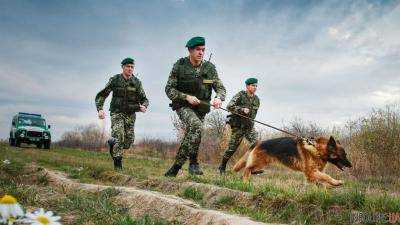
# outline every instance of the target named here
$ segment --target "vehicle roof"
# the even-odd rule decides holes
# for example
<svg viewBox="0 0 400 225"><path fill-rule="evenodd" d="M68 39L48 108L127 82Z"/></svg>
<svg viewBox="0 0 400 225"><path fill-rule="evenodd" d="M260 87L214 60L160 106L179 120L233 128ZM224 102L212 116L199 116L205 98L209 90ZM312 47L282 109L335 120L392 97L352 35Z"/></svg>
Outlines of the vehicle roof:
<svg viewBox="0 0 400 225"><path fill-rule="evenodd" d="M37 117L42 118L41 114L36 114L30 113L20 112L16 115L19 116L33 117Z"/></svg>

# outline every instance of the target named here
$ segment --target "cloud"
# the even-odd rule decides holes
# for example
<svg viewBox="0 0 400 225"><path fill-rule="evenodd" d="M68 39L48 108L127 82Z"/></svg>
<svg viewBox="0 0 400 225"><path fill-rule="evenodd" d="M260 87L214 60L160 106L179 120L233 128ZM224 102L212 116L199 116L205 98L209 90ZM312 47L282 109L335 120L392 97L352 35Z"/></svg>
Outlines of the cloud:
<svg viewBox="0 0 400 225"><path fill-rule="evenodd" d="M328 31L330 36L335 39L340 41L344 41L348 40L351 36L352 35L348 32L344 33L339 31L339 29L334 27L329 27Z"/></svg>
<svg viewBox="0 0 400 225"><path fill-rule="evenodd" d="M174 138L170 117L174 114L168 106L169 101L163 92L166 80L174 62L187 54L184 44L189 37L197 35L205 36L207 43L206 55L213 53L212 62L216 64L218 72L228 91L228 100L237 92L244 88L244 79L250 76L257 76L260 82L258 94L262 101L258 119L279 125L283 121L298 117L306 121L311 120L323 125L340 124L351 118L365 114L372 108L399 100L400 38L400 8L397 1L371 3L366 1L323 1L304 4L288 3L284 1L252 2L240 1L206 1L201 4L193 1L134 2L124 3L126 7L117 7L107 1L95 4L88 2L73 4L66 2L55 2L51 4L15 2L7 4L1 19L0 54L0 137L7 137L10 117L17 111L39 112L44 114L53 125L56 138L78 124L99 123L94 105L94 96L105 84L110 76L120 72L120 59L132 55L137 61L137 70L150 100L150 111L146 114L139 114L136 123L137 137L151 136ZM108 132L110 125L108 119L104 126ZM108 110L109 98L105 105Z"/></svg>
<svg viewBox="0 0 400 225"><path fill-rule="evenodd" d="M396 87L393 87L389 86L382 90L373 91L370 97L375 104L381 104L379 105L385 104L387 105L395 103L399 101L400 97L400 88Z"/></svg>

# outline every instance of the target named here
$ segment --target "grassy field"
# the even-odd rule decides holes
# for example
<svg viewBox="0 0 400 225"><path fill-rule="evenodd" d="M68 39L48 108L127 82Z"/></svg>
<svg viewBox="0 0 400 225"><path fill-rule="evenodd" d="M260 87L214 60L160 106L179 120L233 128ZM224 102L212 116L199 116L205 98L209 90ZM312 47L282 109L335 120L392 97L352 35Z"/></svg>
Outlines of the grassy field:
<svg viewBox="0 0 400 225"><path fill-rule="evenodd" d="M103 191L95 193L62 190L48 186L48 178L45 176L36 176L29 168L29 160L18 160L11 159L10 163L6 163L2 162L0 166L0 195L9 194L16 197L18 201L26 210L33 211L40 208L53 211L57 215L61 216L61 224L78 224L91 225L96 224L119 225L169 225L170 223L152 218L147 215L141 218L131 218L128 213L128 208L122 205L117 204L113 201L113 197L117 195L118 191L112 188L107 189Z"/></svg>
<svg viewBox="0 0 400 225"><path fill-rule="evenodd" d="M352 224L358 221L362 224L388 224L390 217L400 212L400 182L396 180L382 180L371 177L361 180L356 180L345 174L335 173L335 177L345 180L345 185L339 188L331 189L306 183L302 174L277 167L270 167L263 175L254 177L251 183L243 183L239 174L229 174L221 177L214 166L204 165L205 176L188 176L186 169L177 178L167 179L162 175L171 163L170 161L136 154L130 154L125 161L123 174L131 176L138 181L171 181L178 184L190 181L209 184L249 193L253 199L248 202L239 202L231 197L226 196L220 197L210 204L199 189L189 188L182 190L154 187L147 184L147 188L193 200L205 207L248 216L258 221L269 222L301 224ZM0 160L10 159L11 164L2 166L3 174L18 177L18 169L6 169L12 165L25 165L33 162L44 167L65 172L72 178L85 182L111 184L118 184L118 174L112 171L112 163L108 153L83 151L78 149L54 148L49 151L26 147L20 148L11 148L5 143L0 143ZM126 210L121 206L114 205L110 199L115 193L111 190L96 194L74 193L63 193L64 197L54 202L48 201L44 202L33 200L30 193L25 193L31 189L40 200L42 189L46 189L46 185L40 184L34 184L35 188L29 184L21 186L17 179L10 183L5 181L3 176L1 182L1 193L10 193L19 197L24 205L41 206L68 215L68 209L77 208L73 221L96 220L100 221L105 218L97 218L100 213L111 220L107 223L101 224L135 224L134 220L126 216ZM139 224L165 224L161 221L155 221L150 218L138 218ZM105 204L99 209L95 207L82 215L78 207L86 208L97 204ZM97 210L105 210L99 213ZM98 224L96 221L91 224ZM79 201L85 199L83 203Z"/></svg>

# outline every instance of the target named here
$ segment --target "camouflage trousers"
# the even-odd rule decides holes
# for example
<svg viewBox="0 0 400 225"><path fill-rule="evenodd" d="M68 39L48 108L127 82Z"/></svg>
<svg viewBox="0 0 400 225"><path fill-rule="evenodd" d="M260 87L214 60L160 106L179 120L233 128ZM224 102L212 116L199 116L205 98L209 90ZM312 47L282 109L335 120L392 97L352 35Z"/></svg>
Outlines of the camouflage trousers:
<svg viewBox="0 0 400 225"><path fill-rule="evenodd" d="M123 155L123 150L126 149L130 148L131 145L134 141L135 134L134 133L134 124L136 119L136 115L135 114L129 115L122 113L112 113L111 116L111 136L116 139L115 140L115 144L113 150L113 157L122 157Z"/></svg>
<svg viewBox="0 0 400 225"><path fill-rule="evenodd" d="M189 157L190 163L197 163L198 152L201 140L203 121L204 123L204 115L199 114L194 110L187 107L183 107L179 109L178 108L177 113L181 121L185 127L185 133L182 141L178 151L176 155L175 164L182 166Z"/></svg>
<svg viewBox="0 0 400 225"><path fill-rule="evenodd" d="M246 138L250 145L250 150L254 148L257 142L257 134L254 128L245 129L236 127L232 127L231 130L231 138L229 144L228 149L225 150L223 157L228 161L235 152L239 146L244 137L245 138Z"/></svg>

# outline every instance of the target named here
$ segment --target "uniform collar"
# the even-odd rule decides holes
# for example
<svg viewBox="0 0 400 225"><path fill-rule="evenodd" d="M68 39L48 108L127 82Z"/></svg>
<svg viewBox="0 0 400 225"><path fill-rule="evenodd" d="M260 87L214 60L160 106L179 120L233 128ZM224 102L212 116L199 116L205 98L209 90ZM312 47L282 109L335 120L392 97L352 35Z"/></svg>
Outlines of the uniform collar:
<svg viewBox="0 0 400 225"><path fill-rule="evenodd" d="M122 73L120 75L123 80L127 81L131 80L134 76L133 74L126 79Z"/></svg>
<svg viewBox="0 0 400 225"><path fill-rule="evenodd" d="M246 96L250 98L254 98L255 96L255 94L251 95L245 90Z"/></svg>
<svg viewBox="0 0 400 225"><path fill-rule="evenodd" d="M199 70L202 66L204 64L204 60L202 60L200 64L197 66L195 66L191 63L190 58L191 57L187 56L187 61L195 70Z"/></svg>

